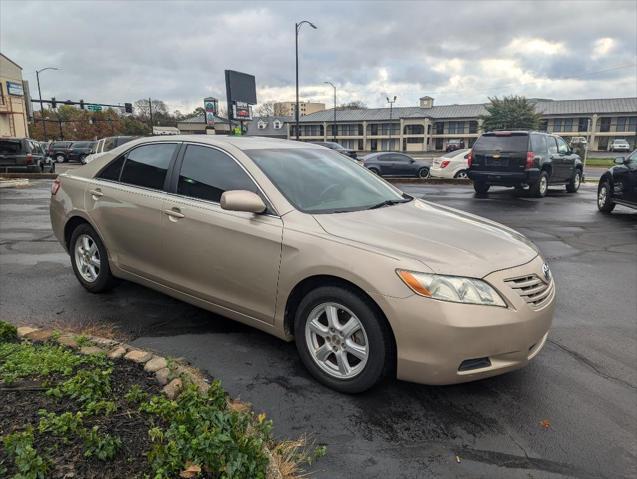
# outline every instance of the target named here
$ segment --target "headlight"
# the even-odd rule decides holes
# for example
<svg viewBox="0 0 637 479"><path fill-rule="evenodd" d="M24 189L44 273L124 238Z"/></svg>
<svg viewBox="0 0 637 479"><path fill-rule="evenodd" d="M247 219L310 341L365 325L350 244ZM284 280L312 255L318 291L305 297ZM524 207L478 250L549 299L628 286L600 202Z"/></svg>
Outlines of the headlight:
<svg viewBox="0 0 637 479"><path fill-rule="evenodd" d="M506 304L497 291L484 281L478 279L453 276L448 276L401 270L397 270L397 274L403 281L408 286L418 295L440 300L461 303L486 305L506 307Z"/></svg>

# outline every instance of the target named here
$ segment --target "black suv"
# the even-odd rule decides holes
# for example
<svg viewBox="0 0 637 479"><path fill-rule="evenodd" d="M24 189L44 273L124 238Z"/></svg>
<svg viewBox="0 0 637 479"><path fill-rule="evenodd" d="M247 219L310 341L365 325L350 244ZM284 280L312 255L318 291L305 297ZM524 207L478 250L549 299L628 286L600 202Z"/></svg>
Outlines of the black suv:
<svg viewBox="0 0 637 479"><path fill-rule="evenodd" d="M25 138L8 138L6 139L0 139L0 171L21 171L33 173L48 172L55 172L55 165L42 147L39 142Z"/></svg>
<svg viewBox="0 0 637 479"><path fill-rule="evenodd" d="M48 152L49 156L53 158L55 162L62 163L67 161L67 156L73 142L69 141L53 141L49 146Z"/></svg>
<svg viewBox="0 0 637 479"><path fill-rule="evenodd" d="M615 159L616 165L612 167L602 175L599 181L598 186L597 204L600 211L604 213L610 213L614 208L616 204L627 206L633 208L637 208L637 150L635 150L627 157L619 157Z"/></svg>
<svg viewBox="0 0 637 479"><path fill-rule="evenodd" d="M92 149L96 142L90 141L77 141L73 142L69 149L66 157L68 161L78 161L84 164L84 159L90 154Z"/></svg>
<svg viewBox="0 0 637 479"><path fill-rule="evenodd" d="M541 132L529 131L496 131L485 133L476 141L467 157L469 165L468 176L473 180L475 192L482 194L486 193L492 185L514 187L521 192L527 185L532 196L544 197L550 184L565 184L567 192L572 193L577 191L583 178L583 165L580 158L561 137Z"/></svg>

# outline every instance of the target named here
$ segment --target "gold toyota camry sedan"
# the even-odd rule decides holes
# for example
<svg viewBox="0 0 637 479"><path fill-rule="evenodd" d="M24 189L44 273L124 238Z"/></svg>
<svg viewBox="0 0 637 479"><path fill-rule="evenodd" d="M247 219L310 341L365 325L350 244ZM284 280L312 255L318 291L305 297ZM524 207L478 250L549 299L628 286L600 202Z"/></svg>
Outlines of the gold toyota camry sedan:
<svg viewBox="0 0 637 479"><path fill-rule="evenodd" d="M549 269L534 245L519 233L487 219L411 197L335 151L307 143L251 137L172 136L137 139L115 149L87 165L60 175L52 186L50 213L54 234L69 253L74 272L83 287L96 294L107 290L119 279L132 281L296 343L302 362L319 381L336 390L352 393L365 391L387 375L425 384L451 384L493 376L525 366L544 346L554 313L555 285Z"/></svg>

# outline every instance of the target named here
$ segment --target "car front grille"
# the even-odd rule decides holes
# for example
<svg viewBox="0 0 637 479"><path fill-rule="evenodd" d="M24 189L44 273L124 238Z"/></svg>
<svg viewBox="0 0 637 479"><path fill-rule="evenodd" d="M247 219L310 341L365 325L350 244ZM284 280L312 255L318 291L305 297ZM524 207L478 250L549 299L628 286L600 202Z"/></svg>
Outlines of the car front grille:
<svg viewBox="0 0 637 479"><path fill-rule="evenodd" d="M504 281L509 286L533 309L540 309L550 298L554 290L554 282L552 279L547 283L538 276L534 274L520 277L512 278Z"/></svg>

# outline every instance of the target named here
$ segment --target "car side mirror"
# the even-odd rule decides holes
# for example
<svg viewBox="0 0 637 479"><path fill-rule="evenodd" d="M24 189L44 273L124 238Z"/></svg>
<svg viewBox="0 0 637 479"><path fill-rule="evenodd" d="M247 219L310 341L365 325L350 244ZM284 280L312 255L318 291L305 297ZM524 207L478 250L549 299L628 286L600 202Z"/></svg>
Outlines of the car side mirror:
<svg viewBox="0 0 637 479"><path fill-rule="evenodd" d="M415 164L415 160L414 159L410 159L409 162L413 164L414 162Z"/></svg>
<svg viewBox="0 0 637 479"><path fill-rule="evenodd" d="M614 163L619 165L623 165L625 162L625 158L623 157L617 157L614 159Z"/></svg>
<svg viewBox="0 0 637 479"><path fill-rule="evenodd" d="M226 210L248 212L257 214L262 213L266 210L266 206L260 196L252 192L244 190L231 190L223 193L220 200L221 208Z"/></svg>

